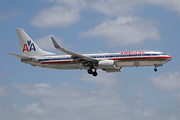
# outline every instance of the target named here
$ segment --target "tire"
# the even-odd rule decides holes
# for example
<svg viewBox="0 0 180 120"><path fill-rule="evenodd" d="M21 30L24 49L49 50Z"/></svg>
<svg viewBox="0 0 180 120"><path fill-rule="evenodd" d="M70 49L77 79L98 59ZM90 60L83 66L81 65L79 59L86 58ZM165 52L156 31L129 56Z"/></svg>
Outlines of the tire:
<svg viewBox="0 0 180 120"><path fill-rule="evenodd" d="M87 73L88 72L90 74L94 73L93 72L92 69L88 69Z"/></svg>
<svg viewBox="0 0 180 120"><path fill-rule="evenodd" d="M93 74L92 72L93 76L97 76L97 72L93 72Z"/></svg>

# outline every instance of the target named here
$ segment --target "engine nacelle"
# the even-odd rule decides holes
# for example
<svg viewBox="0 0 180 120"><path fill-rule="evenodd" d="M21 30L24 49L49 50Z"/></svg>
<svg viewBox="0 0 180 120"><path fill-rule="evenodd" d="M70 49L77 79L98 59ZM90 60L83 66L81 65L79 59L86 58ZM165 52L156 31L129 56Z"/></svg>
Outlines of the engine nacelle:
<svg viewBox="0 0 180 120"><path fill-rule="evenodd" d="M102 60L104 61L99 61L98 66L99 68L106 69L110 69L115 67L115 61L113 60Z"/></svg>
<svg viewBox="0 0 180 120"><path fill-rule="evenodd" d="M108 73L113 72L121 72L122 70L122 68L120 67L114 67L116 68L108 69L102 69Z"/></svg>

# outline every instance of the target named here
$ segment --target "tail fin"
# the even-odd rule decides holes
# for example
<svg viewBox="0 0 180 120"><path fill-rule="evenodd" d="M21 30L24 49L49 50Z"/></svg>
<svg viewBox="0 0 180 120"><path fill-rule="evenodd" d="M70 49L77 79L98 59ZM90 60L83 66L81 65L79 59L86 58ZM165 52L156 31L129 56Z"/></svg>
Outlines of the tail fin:
<svg viewBox="0 0 180 120"><path fill-rule="evenodd" d="M23 56L38 56L49 55L53 55L54 53L44 51L38 47L36 43L30 38L22 28L17 28L16 30L19 41Z"/></svg>

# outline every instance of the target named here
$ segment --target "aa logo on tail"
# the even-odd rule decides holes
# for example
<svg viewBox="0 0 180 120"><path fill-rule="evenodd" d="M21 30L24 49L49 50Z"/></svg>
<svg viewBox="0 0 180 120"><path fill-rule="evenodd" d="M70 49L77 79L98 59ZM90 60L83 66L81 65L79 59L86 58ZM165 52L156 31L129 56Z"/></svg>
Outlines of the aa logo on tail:
<svg viewBox="0 0 180 120"><path fill-rule="evenodd" d="M27 44L24 44L23 49L23 51L21 52L28 51L26 52L30 52L33 51L31 50L36 51L34 43L31 43L31 40L27 40Z"/></svg>

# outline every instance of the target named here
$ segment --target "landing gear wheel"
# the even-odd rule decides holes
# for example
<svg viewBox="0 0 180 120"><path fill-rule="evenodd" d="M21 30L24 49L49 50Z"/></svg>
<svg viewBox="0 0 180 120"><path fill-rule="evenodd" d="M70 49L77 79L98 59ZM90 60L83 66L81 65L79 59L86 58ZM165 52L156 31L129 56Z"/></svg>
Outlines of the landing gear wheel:
<svg viewBox="0 0 180 120"><path fill-rule="evenodd" d="M96 71L92 73L93 76L97 76L97 72Z"/></svg>
<svg viewBox="0 0 180 120"><path fill-rule="evenodd" d="M92 69L88 69L87 73L88 72L90 74L94 73L93 72Z"/></svg>
<svg viewBox="0 0 180 120"><path fill-rule="evenodd" d="M94 75L92 76L97 76L97 72L95 71L98 69L94 68L93 64L90 64L89 67L90 67L87 71L88 73Z"/></svg>
<svg viewBox="0 0 180 120"><path fill-rule="evenodd" d="M157 68L155 68L154 71L157 72Z"/></svg>

